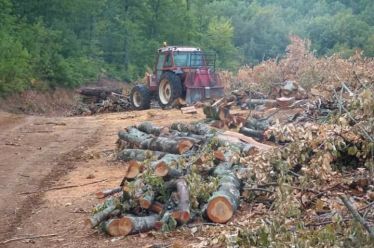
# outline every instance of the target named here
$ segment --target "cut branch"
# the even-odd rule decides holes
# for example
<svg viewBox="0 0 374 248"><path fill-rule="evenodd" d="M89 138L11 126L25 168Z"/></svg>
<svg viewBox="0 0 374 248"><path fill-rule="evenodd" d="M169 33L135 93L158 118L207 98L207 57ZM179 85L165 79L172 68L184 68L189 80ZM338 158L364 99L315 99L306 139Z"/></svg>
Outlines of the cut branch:
<svg viewBox="0 0 374 248"><path fill-rule="evenodd" d="M117 219L112 219L104 223L103 228L105 232L112 236L126 236L130 234L133 234L148 231L154 228L156 223L159 219L159 215L154 214L149 216L141 217L125 216L121 218Z"/></svg>

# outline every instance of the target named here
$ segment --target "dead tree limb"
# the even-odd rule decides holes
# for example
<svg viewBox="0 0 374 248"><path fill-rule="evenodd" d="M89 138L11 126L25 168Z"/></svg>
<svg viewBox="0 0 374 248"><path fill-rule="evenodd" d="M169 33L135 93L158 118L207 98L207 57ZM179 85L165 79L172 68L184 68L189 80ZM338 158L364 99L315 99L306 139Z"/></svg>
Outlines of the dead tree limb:
<svg viewBox="0 0 374 248"><path fill-rule="evenodd" d="M346 195L339 195L340 199L342 200L344 204L351 213L355 220L359 222L368 232L371 238L374 238L374 231L365 220L359 213L352 203Z"/></svg>
<svg viewBox="0 0 374 248"><path fill-rule="evenodd" d="M6 244L11 242L24 240L31 239L36 239L48 237L53 237L59 235L56 233L52 234L38 235L33 236L33 235L22 237L18 237L2 241L0 244Z"/></svg>

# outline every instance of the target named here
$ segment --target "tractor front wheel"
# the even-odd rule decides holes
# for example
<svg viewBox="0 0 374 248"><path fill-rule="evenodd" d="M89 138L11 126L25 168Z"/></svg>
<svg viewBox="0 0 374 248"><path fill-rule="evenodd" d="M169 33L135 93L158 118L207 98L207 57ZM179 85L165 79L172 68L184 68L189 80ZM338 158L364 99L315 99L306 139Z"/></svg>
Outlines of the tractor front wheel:
<svg viewBox="0 0 374 248"><path fill-rule="evenodd" d="M175 100L181 97L182 97L182 85L180 77L175 74L171 72L165 72L161 77L160 82L158 86L158 99L159 105L163 108L170 106Z"/></svg>
<svg viewBox="0 0 374 248"><path fill-rule="evenodd" d="M143 110L148 109L150 108L151 98L151 93L148 88L144 85L136 85L131 91L131 96L130 94L131 100L130 98L133 107L137 110Z"/></svg>

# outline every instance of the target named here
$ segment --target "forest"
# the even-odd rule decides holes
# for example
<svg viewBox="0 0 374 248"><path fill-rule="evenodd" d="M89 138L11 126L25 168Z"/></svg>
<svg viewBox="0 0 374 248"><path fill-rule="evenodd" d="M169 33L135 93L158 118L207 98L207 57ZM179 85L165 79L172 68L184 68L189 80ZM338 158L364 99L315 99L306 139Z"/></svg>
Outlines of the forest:
<svg viewBox="0 0 374 248"><path fill-rule="evenodd" d="M219 68L234 71L242 65L252 66L271 58L281 58L290 42L289 35L297 35L311 41L311 51L319 57L336 53L343 57L351 56L358 49L363 51L364 56L374 57L374 4L372 0L192 0L78 0L40 0L36 1L22 0L0 0L0 94L5 95L30 89L42 90L59 87L68 87L73 88L96 79L101 75L127 82L131 82L143 76L147 70L151 70L157 49L165 41L171 45L184 45L197 46L217 53Z"/></svg>

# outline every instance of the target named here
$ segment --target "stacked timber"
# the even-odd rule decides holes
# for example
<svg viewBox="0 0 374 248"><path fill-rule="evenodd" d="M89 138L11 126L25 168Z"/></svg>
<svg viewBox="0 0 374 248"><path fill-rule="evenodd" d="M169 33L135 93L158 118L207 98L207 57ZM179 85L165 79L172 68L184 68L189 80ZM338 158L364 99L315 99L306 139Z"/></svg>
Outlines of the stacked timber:
<svg viewBox="0 0 374 248"><path fill-rule="evenodd" d="M94 209L93 214L86 222L93 228L98 227L111 236L124 236L154 229L165 231L172 230L178 226L192 222L204 216L207 221L218 223L225 223L229 221L238 209L242 184L236 175L236 171L243 168L238 158L242 155L259 150L272 148L238 133L220 131L202 123L191 124L179 123L174 123L169 127L159 127L147 121L134 126L128 127L118 133L119 143L117 158L126 167L126 172L119 186L112 189L107 189L96 193L97 198L107 200ZM202 181L197 185L193 180L195 173L201 173ZM208 197L202 198L198 196L199 192L207 193ZM213 181L217 182L213 188L206 186Z"/></svg>

